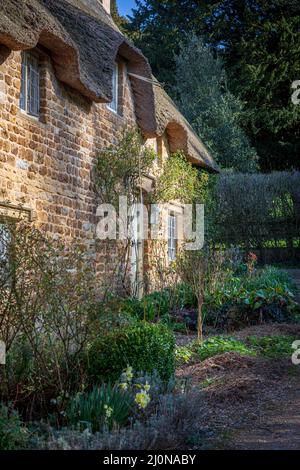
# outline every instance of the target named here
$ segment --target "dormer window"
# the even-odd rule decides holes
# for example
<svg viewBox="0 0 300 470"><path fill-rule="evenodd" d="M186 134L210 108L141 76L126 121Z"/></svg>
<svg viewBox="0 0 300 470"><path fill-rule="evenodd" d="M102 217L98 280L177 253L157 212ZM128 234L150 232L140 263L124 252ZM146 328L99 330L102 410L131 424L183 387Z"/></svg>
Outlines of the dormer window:
<svg viewBox="0 0 300 470"><path fill-rule="evenodd" d="M23 52L22 55L21 87L20 100L20 107L22 111L29 115L37 117L39 116L40 102L40 80L39 59L37 55L31 52Z"/></svg>
<svg viewBox="0 0 300 470"><path fill-rule="evenodd" d="M109 102L108 108L112 111L116 113L118 113L118 109L119 89L119 71L118 64L114 64L113 74L112 81L112 90L113 98L111 102L110 104Z"/></svg>

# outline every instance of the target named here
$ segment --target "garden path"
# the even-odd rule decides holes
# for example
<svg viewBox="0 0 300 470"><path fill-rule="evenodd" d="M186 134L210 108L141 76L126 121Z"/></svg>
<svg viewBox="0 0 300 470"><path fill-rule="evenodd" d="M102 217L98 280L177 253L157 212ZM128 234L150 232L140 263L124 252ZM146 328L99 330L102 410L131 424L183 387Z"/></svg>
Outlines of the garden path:
<svg viewBox="0 0 300 470"><path fill-rule="evenodd" d="M254 357L245 357L233 352L219 355L191 365L184 366L176 371L178 378L189 377L191 386L198 391L200 386L205 411L203 419L206 426L211 429L216 429L216 434L203 447L211 448L247 450L300 450L300 365L293 365L290 357L280 358ZM288 336L300 337L300 324L269 324L248 327L233 334L237 339L243 340L252 335L264 337L281 335Z"/></svg>
<svg viewBox="0 0 300 470"><path fill-rule="evenodd" d="M291 391L290 395L285 396L283 400L277 403L277 409L267 413L258 419L253 427L249 427L238 432L233 439L233 449L256 450L300 450L300 382L298 387Z"/></svg>

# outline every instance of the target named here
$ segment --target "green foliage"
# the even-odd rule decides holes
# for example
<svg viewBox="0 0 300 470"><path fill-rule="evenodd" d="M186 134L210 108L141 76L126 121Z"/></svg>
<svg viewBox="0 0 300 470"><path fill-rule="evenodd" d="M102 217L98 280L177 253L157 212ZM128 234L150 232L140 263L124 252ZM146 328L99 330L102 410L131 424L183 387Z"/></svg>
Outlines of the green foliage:
<svg viewBox="0 0 300 470"><path fill-rule="evenodd" d="M127 298L121 302L121 311L141 320L152 321L163 318L168 319L170 314L175 310L195 306L197 302L192 289L188 284L180 283L174 287L166 288L160 291L156 291L146 295L142 299L132 298Z"/></svg>
<svg viewBox="0 0 300 470"><path fill-rule="evenodd" d="M228 352L235 352L243 356L251 356L255 355L255 352L244 344L244 343L232 337L215 336L207 339L201 343L195 342L192 347L192 350L199 356L200 360L204 360L211 357Z"/></svg>
<svg viewBox="0 0 300 470"><path fill-rule="evenodd" d="M295 308L294 296L292 291L295 287L286 274L275 268L271 267L258 271L254 276L243 275L230 277L224 285L217 286L215 290L207 295L205 301L205 309L207 313L207 322L221 328L235 328L267 322L273 321L278 322L284 322L293 320L293 312Z"/></svg>
<svg viewBox="0 0 300 470"><path fill-rule="evenodd" d="M96 189L102 203L109 203L116 207L120 195L127 196L132 203L138 192L138 183L141 176L149 170L155 158L154 151L145 146L141 135L136 129L124 131L117 144L113 145L98 153L96 165Z"/></svg>
<svg viewBox="0 0 300 470"><path fill-rule="evenodd" d="M25 223L9 225L11 237L8 253L11 261L8 270L0 268L0 337L6 344L7 352L6 365L0 368L0 397L6 401L14 401L15 406L22 404L30 413L47 412L47 406L51 398L70 392L76 380L84 380L80 363L80 357L90 333L91 315L97 305L96 285L93 271L87 261L87 253L78 246L68 247L51 241L40 231ZM23 405L30 401L30 406ZM1 233L0 243L2 247Z"/></svg>
<svg viewBox="0 0 300 470"><path fill-rule="evenodd" d="M134 404L133 398L130 393L120 389L117 385L113 386L106 384L99 387L94 387L89 393L78 393L75 397L71 399L67 412L67 416L69 424L84 429L88 429L93 432L101 431L105 426L109 429L118 426L122 426L127 423Z"/></svg>
<svg viewBox="0 0 300 470"><path fill-rule="evenodd" d="M262 247L271 242L275 247L281 240L285 240L288 246L292 246L294 238L299 238L300 206L300 172L275 172L268 174L254 174L220 175L210 193L209 203L206 208L209 221L209 228L207 236L215 243L245 247L246 249Z"/></svg>
<svg viewBox="0 0 300 470"><path fill-rule="evenodd" d="M170 297L168 289L160 292L155 292L151 294L144 296L143 299L131 298L126 299L123 303L123 311L130 314L140 320L153 321L169 313L170 305Z"/></svg>
<svg viewBox="0 0 300 470"><path fill-rule="evenodd" d="M210 149L214 157L222 168L233 169L239 171L255 171L257 167L257 156L255 150L251 147L247 138L240 126L240 120L243 110L242 103L228 90L226 76L221 60L215 57L213 53L205 44L203 40L195 36L189 37L182 45L179 54L176 58L176 69L174 93L177 98L178 105L195 130Z"/></svg>
<svg viewBox="0 0 300 470"><path fill-rule="evenodd" d="M298 0L249 0L245 3L238 0L209 0L205 2L179 0L175 2L167 0L147 0L138 2L131 22L126 27L136 43L150 60L154 73L160 81L167 83L169 90L174 83L176 68L174 56L179 54L182 37L194 33L199 37L203 37L212 50L219 52L223 57L229 79L230 91L248 105L242 110L242 123L258 152L262 168L266 170L299 168L299 151L300 139L299 128L300 106L293 105L291 99L291 85L293 80L297 80L300 67L299 36L300 9Z"/></svg>
<svg viewBox="0 0 300 470"><path fill-rule="evenodd" d="M267 336L261 337L251 336L247 338L247 342L258 354L266 357L271 358L291 357L294 351L292 347L293 342L298 338L287 336Z"/></svg>
<svg viewBox="0 0 300 470"><path fill-rule="evenodd" d="M87 353L88 359L87 367L90 379L93 383L105 381L115 381L120 375L123 369L130 365L137 372L141 371L151 373L156 370L163 380L168 381L172 376L174 372L174 336L165 325L157 324L151 324L144 322L140 322L136 324L128 326L101 334L90 346Z"/></svg>
<svg viewBox="0 0 300 470"><path fill-rule="evenodd" d="M230 34L232 40L231 49L225 54L231 79L231 88L248 106L244 113L244 119L245 125L257 147L263 170L277 169L284 170L288 168L299 168L298 158L300 142L299 124L300 116L300 107L293 104L291 99L292 91L291 87L293 80L298 78L300 63L299 27L300 13L299 2L294 1L274 0L267 2L263 0L251 0L256 12L251 6L238 13L244 26L242 40ZM217 20L214 27L219 28L220 24Z"/></svg>
<svg viewBox="0 0 300 470"><path fill-rule="evenodd" d="M128 33L138 47L142 49L146 56L150 61L154 73L162 83L173 84L172 80L174 76L175 68L174 53L178 52L180 43L184 32L192 32L196 23L201 26L199 19L199 15L202 10L202 5L198 2L193 0L188 2L181 1L171 2L168 0L155 0L147 1L136 0L137 7L133 12L133 17L126 27Z"/></svg>
<svg viewBox="0 0 300 470"><path fill-rule="evenodd" d="M27 430L22 424L18 414L15 410L11 410L2 403L0 406L0 450L18 450L26 447L29 435Z"/></svg>
<svg viewBox="0 0 300 470"><path fill-rule="evenodd" d="M205 311L203 307L205 300L205 296L206 292L211 292L217 281L220 281L223 277L224 261L223 253L215 251L211 251L209 246L207 244L202 250L185 250L178 255L176 261L176 267L181 278L189 287L197 300L197 326L198 339L202 339L203 333L203 326L205 319Z"/></svg>
<svg viewBox="0 0 300 470"><path fill-rule="evenodd" d="M117 4L117 0L111 0L111 15L115 24L119 27L120 30L125 33L126 32L125 28L128 23L128 22L127 18L119 14L118 6Z"/></svg>
<svg viewBox="0 0 300 470"><path fill-rule="evenodd" d="M189 363L193 356L193 352L192 352L191 348L190 348L186 346L176 347L175 353L176 363L178 366Z"/></svg>
<svg viewBox="0 0 300 470"><path fill-rule="evenodd" d="M256 275L247 277L247 282L249 287L255 289L264 288L262 289L271 288L284 288L288 289L291 293L295 293L297 288L293 281L290 277L288 273L280 269L273 266L268 266L256 272Z"/></svg>
<svg viewBox="0 0 300 470"><path fill-rule="evenodd" d="M131 298L125 299L116 295L112 294L108 294L98 303L97 308L94 313L93 319L92 330L93 335L97 335L100 330L111 329L121 327L135 322L136 318L136 315L134 315L134 306L137 299L135 298Z"/></svg>
<svg viewBox="0 0 300 470"><path fill-rule="evenodd" d="M241 341L231 336L215 336L207 339L200 343L198 341L190 343L189 345L176 348L176 361L179 366L189 363L191 361L196 361L198 357L201 361L214 356L229 352L234 352L242 356L262 356L272 358L290 357L294 351L292 345L296 338L291 336L248 336L245 341Z"/></svg>
<svg viewBox="0 0 300 470"><path fill-rule="evenodd" d="M204 435L203 426L203 396L193 393L180 393L160 395L155 412L149 416L147 420L143 419L112 433L105 432L93 434L67 428L58 430L51 428L42 433L36 435L33 447L40 450L106 450L134 450L145 449L157 451L184 448L191 445L191 436L198 436L197 445L202 441Z"/></svg>
<svg viewBox="0 0 300 470"><path fill-rule="evenodd" d="M156 187L153 196L153 200L160 202L168 202L174 200L179 200L183 203L204 202L207 196L208 182L209 177L207 173L201 172L192 165L186 158L183 152L179 151L170 156L165 162L161 176L156 180Z"/></svg>

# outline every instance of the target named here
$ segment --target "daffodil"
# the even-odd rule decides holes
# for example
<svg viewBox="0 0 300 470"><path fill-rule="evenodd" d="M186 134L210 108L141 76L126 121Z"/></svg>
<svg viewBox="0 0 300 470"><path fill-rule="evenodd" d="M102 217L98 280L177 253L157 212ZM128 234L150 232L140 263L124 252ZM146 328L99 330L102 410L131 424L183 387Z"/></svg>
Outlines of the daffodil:
<svg viewBox="0 0 300 470"><path fill-rule="evenodd" d="M124 383L120 383L119 386L121 389L125 391L128 390L128 383L126 382L122 382Z"/></svg>
<svg viewBox="0 0 300 470"><path fill-rule="evenodd" d="M146 391L142 391L142 392L137 393L135 397L135 401L136 403L140 409L145 409L149 404L151 400L150 396L148 395Z"/></svg>
<svg viewBox="0 0 300 470"><path fill-rule="evenodd" d="M108 406L107 403L105 406L104 404L105 415L108 420L112 415L113 413L113 408Z"/></svg>

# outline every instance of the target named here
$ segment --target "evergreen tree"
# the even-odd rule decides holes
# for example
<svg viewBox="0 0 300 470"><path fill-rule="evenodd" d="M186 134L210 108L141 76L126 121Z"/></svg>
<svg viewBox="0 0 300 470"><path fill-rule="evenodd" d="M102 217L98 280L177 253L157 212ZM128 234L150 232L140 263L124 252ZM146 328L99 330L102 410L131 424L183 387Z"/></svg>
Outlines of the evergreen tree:
<svg viewBox="0 0 300 470"><path fill-rule="evenodd" d="M203 8L199 5L201 2L191 0L187 1L165 0L136 0L137 8L133 10L133 14L126 28L129 35L150 61L154 75L162 82L166 84L167 92L173 83L173 75L175 68L174 54L178 53L183 34L196 29L195 25L203 15Z"/></svg>
<svg viewBox="0 0 300 470"><path fill-rule="evenodd" d="M117 0L111 0L111 15L114 21L114 22L119 28L122 32L126 32L126 26L128 23L128 22L127 18L119 14L119 12L117 4Z"/></svg>
<svg viewBox="0 0 300 470"><path fill-rule="evenodd" d="M300 105L296 106L291 101L293 81L300 79L300 0L204 0L200 2L193 0L137 0L137 7L127 27L130 35L149 58L155 74L159 80L166 83L169 93L174 81L176 63L173 57L179 53L182 36L194 33L205 38L210 47L222 55L227 74L230 91L244 103L242 125L260 157L261 168L265 170L295 168L300 168Z"/></svg>
<svg viewBox="0 0 300 470"><path fill-rule="evenodd" d="M204 142L210 149L214 157L221 167L243 172L249 172L257 170L257 157L256 152L251 146L244 132L238 123L243 111L242 103L228 90L226 76L221 59L214 56L213 52L207 47L202 39L193 36L181 45L180 53L175 59L176 67L174 92L179 107Z"/></svg>
<svg viewBox="0 0 300 470"><path fill-rule="evenodd" d="M229 78L230 89L246 103L243 119L244 126L259 154L261 166L264 170L296 168L300 168L299 154L300 150L300 106L295 106L291 99L292 91L291 86L293 81L300 77L300 2L296 0L248 0L242 3L235 0L223 0L218 11L218 15L211 15L208 22L209 38L216 47L222 44L222 51Z"/></svg>

